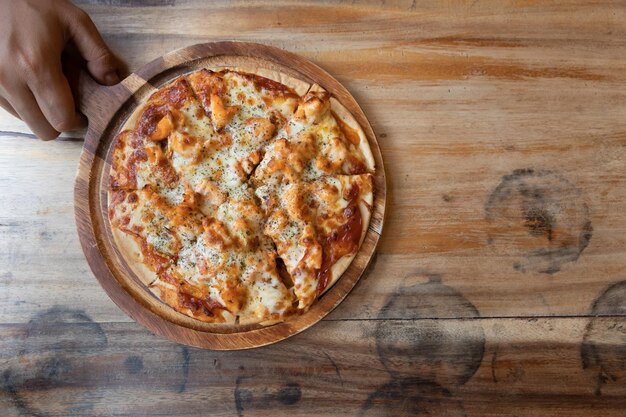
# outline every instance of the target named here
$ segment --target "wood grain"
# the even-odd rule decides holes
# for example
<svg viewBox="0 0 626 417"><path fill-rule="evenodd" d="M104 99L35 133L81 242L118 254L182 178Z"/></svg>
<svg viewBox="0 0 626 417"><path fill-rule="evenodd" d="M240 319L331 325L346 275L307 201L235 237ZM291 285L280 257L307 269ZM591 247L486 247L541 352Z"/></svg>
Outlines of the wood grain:
<svg viewBox="0 0 626 417"><path fill-rule="evenodd" d="M266 43L304 56L328 71L350 90L368 117L379 140L388 178L388 216L376 259L349 297L317 326L272 347L237 353L189 351L150 334L127 318L101 290L83 258L72 220L72 182L84 132L70 133L65 140L45 144L32 139L27 128L4 113L0 114L0 309L0 408L5 416L29 415L22 406L45 415L160 415L201 415L214 406L216 415L266 415L270 406L275 414L360 415L372 395L370 415L386 415L374 401L384 397L391 415L409 396L417 404L429 404L433 415L502 416L622 416L626 408L625 357L626 202L626 6L623 2L587 0L555 1L505 0L268 2L190 1L81 1L114 49L135 69L173 49L201 42L232 39ZM548 196L544 212L527 203L525 217L520 189L513 199L493 198L502 215L488 219L486 204L505 177L527 170L556 172L565 182L547 176ZM375 333L380 322L401 336L415 329L426 342L396 353L399 358L417 357L421 360L404 364L428 382L392 377L378 357ZM108 343L92 349L90 333L51 326L24 336L30 321L51 323L40 318L54 307L80 310L104 330ZM548 249L557 242L573 249L581 239L579 217L586 204L593 231L588 243L575 260L563 250L558 272L539 272L527 264L527 250ZM485 335L484 353L475 374L459 385L474 367L478 353L448 349L425 366L423 358L438 341L457 340L471 346L479 327ZM47 363L53 355L74 363L73 371L47 380L71 382L74 375L88 388L39 382L56 368ZM242 411L238 412L235 400L237 378L256 374L239 372L240 365L258 371L264 378L243 380ZM108 363L116 374L86 366ZM141 356L145 371L136 380L137 358ZM327 352L341 373L343 384L323 352ZM301 399L289 406L298 393L290 383L300 383ZM183 394L178 392L186 368L188 377ZM520 183L511 177L500 190ZM272 381L267 392L256 380ZM565 216L554 207L571 209ZM404 301L392 301L405 292Z"/></svg>
<svg viewBox="0 0 626 417"><path fill-rule="evenodd" d="M363 416L389 415L520 416L623 415L625 374L618 356L609 356L602 369L595 365L581 366L580 340L588 333L589 320L584 318L509 319L373 320L327 321L282 343L244 352L219 352L189 348L166 341L131 323L94 323L79 309L53 309L41 313L32 324L0 325L0 345L5 365L0 402L11 416L38 414L53 415L126 415L183 416L201 415L242 416L275 414L303 416L344 414ZM608 329L619 323L615 318L604 318L593 321ZM386 327L393 329L393 343L380 337ZM612 376L602 382L602 371Z"/></svg>

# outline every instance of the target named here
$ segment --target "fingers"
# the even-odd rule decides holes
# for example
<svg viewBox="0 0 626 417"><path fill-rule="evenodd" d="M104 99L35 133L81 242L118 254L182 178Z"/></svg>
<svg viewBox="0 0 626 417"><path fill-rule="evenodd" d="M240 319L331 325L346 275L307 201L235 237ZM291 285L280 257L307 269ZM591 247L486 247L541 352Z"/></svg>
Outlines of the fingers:
<svg viewBox="0 0 626 417"><path fill-rule="evenodd" d="M13 115L14 117L19 118L18 114L17 113L9 103L7 100L0 96L0 107L1 107L6 111Z"/></svg>
<svg viewBox="0 0 626 417"><path fill-rule="evenodd" d="M14 110L19 118L23 120L30 128L36 136L44 140L50 140L56 138L59 134L48 121L40 109L36 100L32 92L28 89L26 85L22 85L14 87L8 92L9 104Z"/></svg>
<svg viewBox="0 0 626 417"><path fill-rule="evenodd" d="M55 131L62 132L76 129L82 127L84 123L82 118L76 110L73 96L70 87L66 78L62 71L61 62L56 64L52 63L43 74L31 79L28 84L41 111L47 120L49 124Z"/></svg>
<svg viewBox="0 0 626 417"><path fill-rule="evenodd" d="M87 68L91 75L100 83L106 85L113 85L120 81L118 73L119 67L119 63L102 38L95 25L88 15L83 11L77 8L76 12L67 17L68 21L67 24L71 39L76 46L79 52L87 64Z"/></svg>

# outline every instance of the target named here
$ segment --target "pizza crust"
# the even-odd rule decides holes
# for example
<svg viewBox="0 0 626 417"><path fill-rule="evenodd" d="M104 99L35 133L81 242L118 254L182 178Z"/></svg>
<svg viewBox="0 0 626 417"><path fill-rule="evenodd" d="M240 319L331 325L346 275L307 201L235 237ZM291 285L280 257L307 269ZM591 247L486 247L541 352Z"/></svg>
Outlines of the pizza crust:
<svg viewBox="0 0 626 417"><path fill-rule="evenodd" d="M129 266L138 278L140 282L149 287L158 278L157 274L145 265L143 255L139 246L136 240L133 236L123 232L117 228L112 227L112 232L116 246L118 250Z"/></svg>
<svg viewBox="0 0 626 417"><path fill-rule="evenodd" d="M212 68L217 71L224 69L253 74L278 82L294 90L298 95L302 96L308 92L311 85L304 81L297 79L279 71L258 67L251 67L239 66L231 67L225 66L227 67Z"/></svg>
<svg viewBox="0 0 626 417"><path fill-rule="evenodd" d="M328 91L319 85L320 84L315 83L313 84L312 84L307 92L325 92Z"/></svg>
<svg viewBox="0 0 626 417"><path fill-rule="evenodd" d="M331 109L337 117L339 117L347 126L356 131L359 137L359 149L364 157L367 166L368 172L373 173L375 170L375 161L366 136L360 124L356 120L350 111L338 101L338 100L331 96L330 100L331 104ZM327 92L324 88L318 84L312 84L307 92Z"/></svg>

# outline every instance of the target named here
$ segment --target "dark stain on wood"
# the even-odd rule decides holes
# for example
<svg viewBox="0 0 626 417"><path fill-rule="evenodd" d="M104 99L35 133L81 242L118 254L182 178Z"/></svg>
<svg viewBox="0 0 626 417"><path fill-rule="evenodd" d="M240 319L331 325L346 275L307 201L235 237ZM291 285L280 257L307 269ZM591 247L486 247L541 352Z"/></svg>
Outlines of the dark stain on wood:
<svg viewBox="0 0 626 417"><path fill-rule="evenodd" d="M255 381L255 378L243 376L236 377L234 399L235 397L235 407L239 416L244 416L246 412L255 413L261 410L273 410L280 409L285 406L294 406L302 399L302 388L298 382L290 381L287 376L286 382L276 384L272 384L272 381L267 381L262 387L255 383L265 381Z"/></svg>
<svg viewBox="0 0 626 417"><path fill-rule="evenodd" d="M610 286L596 299L591 310L593 315L621 315L626 316L626 281L621 281Z"/></svg>
<svg viewBox="0 0 626 417"><path fill-rule="evenodd" d="M379 312L379 319L417 319L440 318L473 318L481 316L476 307L459 292L451 287L442 284L442 275L424 270L418 269L413 273L406 276L402 282Z"/></svg>
<svg viewBox="0 0 626 417"><path fill-rule="evenodd" d="M30 410L19 394L11 373L8 369L3 372L2 386L1 384L0 389L6 393L10 398L12 403L19 412L34 417L46 417L46 415L34 412Z"/></svg>
<svg viewBox="0 0 626 417"><path fill-rule="evenodd" d="M337 364L333 359L328 353L324 351L324 354L332 364L335 370L336 374L340 381L342 386L343 386L344 383L341 374L340 370Z"/></svg>
<svg viewBox="0 0 626 417"><path fill-rule="evenodd" d="M603 389L609 389L614 386L626 388L626 319L622 316L626 315L626 281L621 281L611 286L603 292L601 296L593 303L591 314L597 317L592 318L587 326L581 347L581 359L583 369L588 370L593 376L596 383L595 395L601 396ZM623 317L601 317L608 315L618 315Z"/></svg>
<svg viewBox="0 0 626 417"><path fill-rule="evenodd" d="M292 405L298 402L302 396L300 385L297 383L287 383L277 394L277 398L280 403L287 405Z"/></svg>
<svg viewBox="0 0 626 417"><path fill-rule="evenodd" d="M76 345L86 343L83 339L71 337L78 333L89 334L90 336L88 344L91 349L99 349L107 345L107 337L99 323L94 322L91 318L85 311L77 309L72 309L60 306L55 306L50 309L35 315L28 323L25 336L28 339L37 339L37 351L44 350L60 351L66 349L76 348ZM25 350L21 353L28 354L33 352L32 344L25 344ZM44 345L39 342L46 342ZM63 332L59 331L63 328Z"/></svg>
<svg viewBox="0 0 626 417"><path fill-rule="evenodd" d="M545 235L550 242L553 238L553 228L554 220L550 212L544 210L544 209L530 206L532 207L524 208L525 226L529 229L529 233L536 235Z"/></svg>
<svg viewBox="0 0 626 417"><path fill-rule="evenodd" d="M124 365L125 365L128 372L128 373L132 374L136 374L142 371L144 367L143 361L140 357L136 356L130 356L125 360Z"/></svg>
<svg viewBox="0 0 626 417"><path fill-rule="evenodd" d="M93 392L110 389L132 391L141 386L163 392L183 392L186 383L189 363L189 350L180 346L169 344L160 348L151 345L149 350L121 344L127 348L120 350L119 339L111 346L105 330L83 310L60 307L55 307L37 314L15 336L14 348L16 352L3 363L3 370L0 376L0 396L4 393L14 408L24 415L46 417L52 415L109 415L101 409L105 406ZM50 398L66 397L68 392L72 393L71 401L60 401L51 406Z"/></svg>
<svg viewBox="0 0 626 417"><path fill-rule="evenodd" d="M344 383L337 362L324 350L314 349L308 350L304 356L299 349L293 350L288 347L273 360L267 361L267 350L247 351L245 357L235 353L226 356L246 365L240 365L235 379L234 396L234 405L238 416L261 415L285 415L298 414L298 410L305 409L312 409L316 407L333 409L331 404L320 404L329 396L329 392L334 391Z"/></svg>
<svg viewBox="0 0 626 417"><path fill-rule="evenodd" d="M491 360L491 370L492 380L494 383L498 383L506 385L513 384L523 380L526 373L524 369L524 364L515 360L511 360L510 355L502 354L504 355L498 355L497 349L493 354Z"/></svg>
<svg viewBox="0 0 626 417"><path fill-rule="evenodd" d="M4 371L1 389L8 393L15 407L27 415L38 416L47 416L40 401L30 401L31 397L50 390L71 388L77 386L77 376L81 371L75 368L77 364L71 352L82 351L91 353L97 352L106 346L107 338L100 325L92 320L88 314L81 310L57 306L37 314L28 322L23 337L23 344L14 363L21 364L20 368L9 368ZM75 401L72 406L73 414L80 415L93 408L93 404L87 399ZM78 333L83 338L77 338Z"/></svg>
<svg viewBox="0 0 626 417"><path fill-rule="evenodd" d="M246 404L252 403L252 393L250 390L242 389L241 385L246 376L238 376L235 381L235 389L234 394L235 406L238 416L242 417Z"/></svg>
<svg viewBox="0 0 626 417"><path fill-rule="evenodd" d="M364 416L438 416L461 417L466 416L462 403L454 397L447 389L413 378L395 379L382 386L370 395L363 405L359 415Z"/></svg>
<svg viewBox="0 0 626 417"><path fill-rule="evenodd" d="M480 317L477 308L459 292L443 284L441 275L427 271L419 270L414 274L407 276L381 310L375 334L377 350L380 360L391 377L391 382L377 389L363 405L363 414L376 415L383 410L391 410L388 415L417 415L421 407L439 407L441 401L431 399L433 390L439 395L450 396L449 390L464 384L472 377L481 364L484 353L485 337L481 324L474 320L459 320L460 332L451 332L437 319L448 316L470 318ZM464 415L461 404L457 401L461 413L451 415ZM409 322L405 319L424 319ZM379 410L373 414L369 414L372 409ZM405 320L392 320L400 317Z"/></svg>
<svg viewBox="0 0 626 417"><path fill-rule="evenodd" d="M504 255L514 255L513 268L521 272L532 271L548 274L553 274L561 270L563 265L577 260L590 241L593 231L588 208L581 191L561 175L551 171L528 169L518 169L503 177L500 183L490 195L485 205L486 220L489 224L487 242Z"/></svg>
<svg viewBox="0 0 626 417"><path fill-rule="evenodd" d="M183 375L183 379L178 389L178 392L181 393L185 391L189 373L190 351L188 347L184 346L183 345L182 350L183 361L181 365Z"/></svg>
<svg viewBox="0 0 626 417"><path fill-rule="evenodd" d="M497 351L494 351L492 355L491 364L491 371L492 381L495 383L499 382L496 376L496 373L495 368L496 370L497 356Z"/></svg>

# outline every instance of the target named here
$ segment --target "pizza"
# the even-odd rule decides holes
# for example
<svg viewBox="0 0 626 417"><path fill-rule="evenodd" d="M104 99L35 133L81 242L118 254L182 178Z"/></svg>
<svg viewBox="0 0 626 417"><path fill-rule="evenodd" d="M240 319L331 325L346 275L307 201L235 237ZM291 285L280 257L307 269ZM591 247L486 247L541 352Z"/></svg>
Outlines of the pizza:
<svg viewBox="0 0 626 417"><path fill-rule="evenodd" d="M223 68L212 70L204 69L181 76L156 91L135 110L116 137L112 150L108 202L108 216L117 248L133 271L155 296L175 310L195 319L212 323L270 325L306 311L339 279L357 253L366 233L372 211L374 160L363 130L345 107L323 89L280 73L261 69Z"/></svg>

